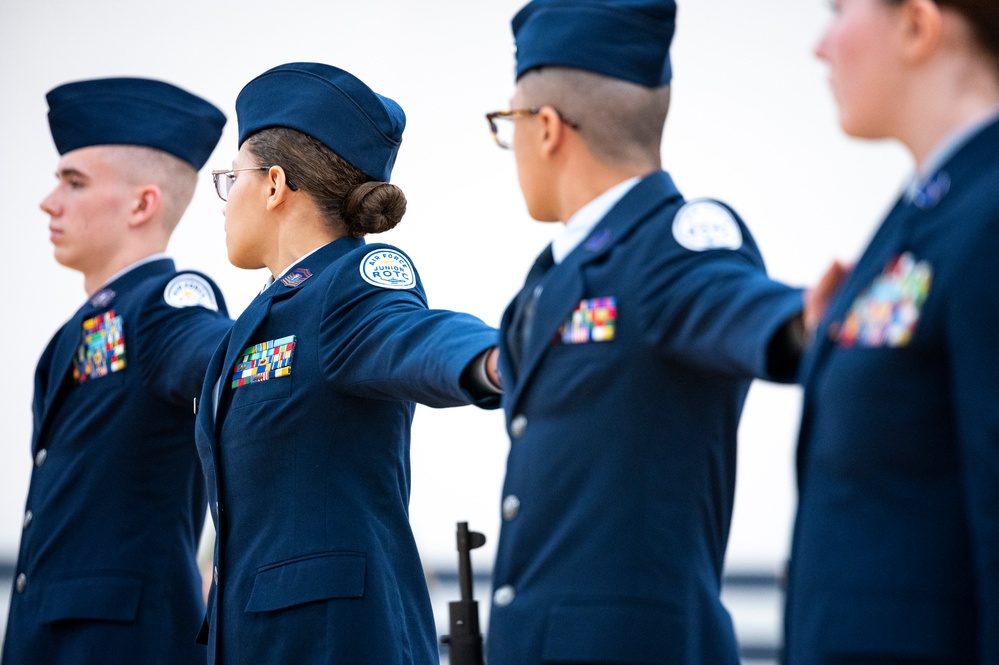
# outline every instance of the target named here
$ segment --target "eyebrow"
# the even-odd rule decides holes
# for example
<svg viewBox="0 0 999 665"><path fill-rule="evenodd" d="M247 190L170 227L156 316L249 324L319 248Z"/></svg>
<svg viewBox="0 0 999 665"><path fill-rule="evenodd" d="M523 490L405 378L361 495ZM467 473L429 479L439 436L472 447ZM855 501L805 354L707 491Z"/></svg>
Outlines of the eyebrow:
<svg viewBox="0 0 999 665"><path fill-rule="evenodd" d="M59 179L63 179L73 177L83 178L87 178L88 176L82 172L74 168L65 168L57 170L55 176Z"/></svg>

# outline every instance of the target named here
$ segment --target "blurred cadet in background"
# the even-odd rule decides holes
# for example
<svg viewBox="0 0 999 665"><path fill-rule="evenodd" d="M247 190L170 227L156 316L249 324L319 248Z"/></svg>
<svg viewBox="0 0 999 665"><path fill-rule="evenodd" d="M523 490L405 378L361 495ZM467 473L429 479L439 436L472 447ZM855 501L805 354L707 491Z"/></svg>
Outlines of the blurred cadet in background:
<svg viewBox="0 0 999 665"><path fill-rule="evenodd" d="M842 128L850 136L871 139L893 138L905 146L915 161L916 173L833 299L802 364L804 403L798 450L799 505L793 538L786 612L786 660L789 665L864 664L999 664L999 291L994 286L999 249L999 5L992 0L836 0L833 19L817 47L817 56L826 62Z"/></svg>

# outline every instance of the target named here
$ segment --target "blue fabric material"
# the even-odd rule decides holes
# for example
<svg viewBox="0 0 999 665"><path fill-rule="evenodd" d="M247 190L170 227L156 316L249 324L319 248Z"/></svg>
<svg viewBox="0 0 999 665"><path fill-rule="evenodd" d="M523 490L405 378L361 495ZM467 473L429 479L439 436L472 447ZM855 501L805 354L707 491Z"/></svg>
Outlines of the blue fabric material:
<svg viewBox="0 0 999 665"><path fill-rule="evenodd" d="M156 80L132 78L108 78L73 82L56 87L47 94L49 126L58 152L64 154L76 149L97 145L135 145L158 149L178 157L198 170L205 164L219 141L226 119L223 113L211 103L171 84Z"/></svg>
<svg viewBox="0 0 999 665"><path fill-rule="evenodd" d="M793 380L793 368L784 376L767 376L768 346L782 325L802 310L802 292L771 281L747 227L732 213L743 239L739 248L692 251L678 244L671 227L684 200L667 172L656 172L643 179L612 208L587 239L557 266L546 268L546 251L503 317L500 335L505 417L511 442L503 494L519 499L518 510L504 514L494 572L494 589L513 588L491 606L488 636L489 665L538 665L551 662L597 662L737 665L739 659L732 623L718 596L733 502L737 427L752 377ZM558 332L581 302L614 297L617 311L613 340L567 343ZM515 353L523 301L541 285L535 316L521 354Z"/></svg>
<svg viewBox="0 0 999 665"><path fill-rule="evenodd" d="M345 665L438 665L435 627L424 572L408 520L410 428L416 402L442 408L474 403L498 408L498 396L478 397L461 388L460 375L476 356L496 343L496 331L470 315L431 309L414 268L412 288L384 288L368 283L361 275L362 260L377 249L406 256L394 248L348 237L334 241L302 259L294 268L311 276L290 286L279 279L246 307L210 363L196 435L218 533L216 556L219 583L211 590L205 635L209 645L209 663L341 663ZM243 350L258 343L295 336L290 374L231 388L233 372ZM209 405L220 380L217 415Z"/></svg>
<svg viewBox="0 0 999 665"><path fill-rule="evenodd" d="M377 94L355 76L339 68L325 64L300 62L280 65L265 72L247 83L237 97L236 106L239 129L239 146L255 132L271 127L289 127L313 137L375 180L388 182L400 146L406 119L402 108L390 98Z"/></svg>
<svg viewBox="0 0 999 665"><path fill-rule="evenodd" d="M511 23L516 45L516 78L533 68L545 66L561 66L585 70L651 87L669 84L672 74L669 50L675 27L676 3L672 0L532 0L517 13Z"/></svg>
<svg viewBox="0 0 999 665"><path fill-rule="evenodd" d="M194 642L204 613L201 578L194 559L206 511L204 482L194 441L193 398L200 394L207 361L230 324L221 292L212 284L220 312L197 306L175 308L164 302L164 288L178 274L171 259L160 259L136 267L107 285L114 295L97 306L88 301L53 338L37 365L33 406L32 473L26 504L33 517L22 532L16 574L25 574L25 589L12 592L2 662L47 665L105 662L185 665L205 659L205 649ZM77 384L70 369L82 340L83 321L109 312L121 318L126 363L124 368Z"/></svg>
<svg viewBox="0 0 999 665"><path fill-rule="evenodd" d="M999 365L999 292L994 287L999 231L999 122L994 122L972 138L939 167L951 182L948 190L923 207L902 200L890 211L821 322L816 342L803 359L804 402L798 449L799 507L793 536L786 613L787 664L810 665L846 660L865 662L894 658L900 662L999 663L999 382L996 370ZM850 344L854 306L863 300L901 254L930 268L933 275L910 337L904 344L860 338ZM868 329L893 300L882 297L880 306L864 309Z"/></svg>

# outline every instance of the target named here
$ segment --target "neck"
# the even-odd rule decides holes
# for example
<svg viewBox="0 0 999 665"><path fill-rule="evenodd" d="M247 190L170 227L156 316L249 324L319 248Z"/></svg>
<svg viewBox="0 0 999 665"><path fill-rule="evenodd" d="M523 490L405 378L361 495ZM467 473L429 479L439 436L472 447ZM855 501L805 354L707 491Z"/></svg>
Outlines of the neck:
<svg viewBox="0 0 999 665"><path fill-rule="evenodd" d="M150 248L146 251L136 251L123 254L115 260L106 262L92 270L84 270L84 288L88 297L92 296L106 285L113 276L137 262L148 257L165 251L165 247Z"/></svg>
<svg viewBox="0 0 999 665"><path fill-rule="evenodd" d="M660 164L632 165L619 166L606 164L594 159L576 160L566 164L556 179L557 205L557 219L564 224L582 207L616 185L633 177L643 177L660 168Z"/></svg>
<svg viewBox="0 0 999 665"><path fill-rule="evenodd" d="M952 58L935 64L920 81L919 85L907 90L899 107L901 111L893 124L900 129L895 135L909 150L920 169L934 149L950 134L999 112L999 81L991 64L975 59Z"/></svg>
<svg viewBox="0 0 999 665"><path fill-rule="evenodd" d="M279 225L274 250L266 262L266 267L275 278L304 255L345 235L344 233L333 230L321 215L316 212L307 216L298 216L286 220Z"/></svg>

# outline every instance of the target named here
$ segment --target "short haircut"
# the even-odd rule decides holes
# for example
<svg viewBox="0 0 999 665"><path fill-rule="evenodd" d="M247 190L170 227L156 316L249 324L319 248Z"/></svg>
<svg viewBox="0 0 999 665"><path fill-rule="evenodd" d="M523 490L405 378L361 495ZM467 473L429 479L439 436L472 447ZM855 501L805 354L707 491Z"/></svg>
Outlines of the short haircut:
<svg viewBox="0 0 999 665"><path fill-rule="evenodd" d="M193 197L197 182L197 171L188 163L170 154L155 148L129 145L114 146L111 154L123 177L132 184L139 186L149 184L157 185L162 192L160 214L165 229L171 233L179 222Z"/></svg>
<svg viewBox="0 0 999 665"><path fill-rule="evenodd" d="M543 67L528 71L518 80L527 103L532 106L550 105L558 110L566 120L578 126L580 137L593 155L602 161L617 166L633 165L658 166L661 160L661 145L664 125L670 102L670 85L652 88L583 70L561 67Z"/></svg>

